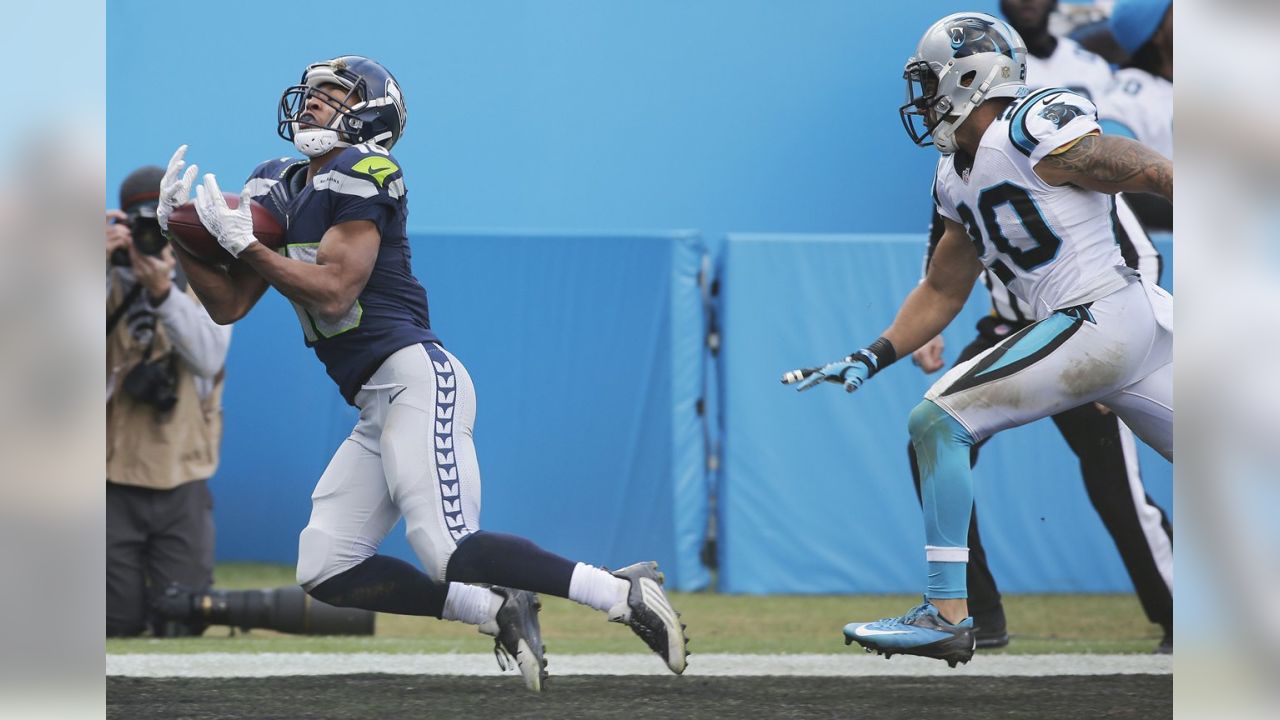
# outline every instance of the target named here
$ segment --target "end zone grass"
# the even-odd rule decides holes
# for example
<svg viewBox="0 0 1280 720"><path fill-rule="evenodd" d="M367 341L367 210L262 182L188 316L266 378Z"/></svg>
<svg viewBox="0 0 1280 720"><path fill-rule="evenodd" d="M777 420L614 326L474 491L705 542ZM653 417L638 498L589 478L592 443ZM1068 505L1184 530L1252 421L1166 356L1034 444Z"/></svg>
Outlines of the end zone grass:
<svg viewBox="0 0 1280 720"><path fill-rule="evenodd" d="M689 626L691 653L834 653L846 651L840 631L846 622L900 614L919 601L919 596L748 596L705 593L671 593L672 601ZM1133 595L1006 595L1004 601L1012 643L1007 649L981 652L1023 654L1062 653L1150 653L1161 638L1159 628L1148 623ZM379 614L373 637L314 637L286 635L259 629L231 636L227 627L212 626L203 637L176 639L107 639L107 653L285 652L475 653L490 651L492 640L461 624L432 619ZM544 640L550 653L632 653L644 649L627 628L606 622L601 614L561 598L544 597L541 618ZM264 588L294 583L292 567L237 563L219 565L215 576L220 589Z"/></svg>

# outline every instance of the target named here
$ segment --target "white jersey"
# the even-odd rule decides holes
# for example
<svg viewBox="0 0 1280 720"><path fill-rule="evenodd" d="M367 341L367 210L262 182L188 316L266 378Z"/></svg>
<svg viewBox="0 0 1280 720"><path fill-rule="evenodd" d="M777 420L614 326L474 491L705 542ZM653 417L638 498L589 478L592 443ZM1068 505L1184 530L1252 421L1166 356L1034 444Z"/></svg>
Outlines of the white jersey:
<svg viewBox="0 0 1280 720"><path fill-rule="evenodd" d="M1070 186L1054 187L1043 181L1032 168L1053 151L1088 134L1099 132L1095 106L1087 99L1064 88L1048 88L1014 101L986 130L971 168L956 168L957 153L940 158L934 181L934 198L939 214L966 227L984 265L1016 296L1027 303L1037 321L1057 310L1097 300L1126 286L1138 273L1126 266L1120 250L1119 225L1112 196Z"/></svg>
<svg viewBox="0 0 1280 720"><path fill-rule="evenodd" d="M1095 102L1112 86L1113 75L1110 65L1101 57L1087 50L1074 40L1066 37L1059 37L1054 51L1048 58L1040 58L1028 53L1026 57L1027 73L1027 84L1033 90L1049 87L1065 87Z"/></svg>
<svg viewBox="0 0 1280 720"><path fill-rule="evenodd" d="M1110 65L1100 56L1091 52L1069 37L1058 37L1054 52L1044 59L1027 53L1027 86L1032 90L1048 87L1062 87L1067 88L1095 102L1113 87L1114 75ZM1157 282L1160 274L1160 256L1140 223L1123 199L1117 197L1117 206L1121 229L1122 250L1128 265L1140 271L1144 278ZM993 314L1012 323L1023 323L1029 321L1034 313L1027 305L1009 293L1001 281L989 272L984 272L981 281L990 292Z"/></svg>
<svg viewBox="0 0 1280 720"><path fill-rule="evenodd" d="M1133 138L1171 159L1173 155L1173 84L1169 81L1136 68L1126 68L1116 72L1114 84L1097 102L1101 126L1104 132Z"/></svg>
<svg viewBox="0 0 1280 720"><path fill-rule="evenodd" d="M1032 91L1048 87L1065 87L1093 101L1109 90L1114 78L1112 68L1102 57L1088 50L1069 37L1058 37L1054 52L1046 59L1027 53L1027 85ZM1007 320L1025 322L1032 316L1032 309L1009 293L1002 283L989 272L984 272L982 281L990 293L994 313ZM1126 214L1131 217L1132 213L1122 201L1118 201L1122 222L1143 257L1156 256L1156 251L1135 218L1126 224Z"/></svg>

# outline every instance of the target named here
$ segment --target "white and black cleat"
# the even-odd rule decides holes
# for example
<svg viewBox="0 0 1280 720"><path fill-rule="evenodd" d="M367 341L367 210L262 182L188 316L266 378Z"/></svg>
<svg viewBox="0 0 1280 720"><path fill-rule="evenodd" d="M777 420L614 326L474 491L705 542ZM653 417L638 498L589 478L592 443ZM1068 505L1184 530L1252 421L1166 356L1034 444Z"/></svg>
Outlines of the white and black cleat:
<svg viewBox="0 0 1280 720"><path fill-rule="evenodd" d="M635 564L613 572L614 576L628 581L630 585L626 600L610 610L608 617L609 621L628 625L652 650L662 657L668 667L673 673L680 674L686 669L688 651L684 625L680 622L679 615L671 605L663 590L664 576L658 571L656 562L649 561Z"/></svg>
<svg viewBox="0 0 1280 720"><path fill-rule="evenodd" d="M538 615L541 605L538 596L532 592L495 586L490 590L503 598L503 602L496 615L496 619L479 627L480 631L495 638L494 652L500 668L505 671L511 668L511 661L518 668L528 689L534 692L542 692L548 677L545 649L541 639Z"/></svg>

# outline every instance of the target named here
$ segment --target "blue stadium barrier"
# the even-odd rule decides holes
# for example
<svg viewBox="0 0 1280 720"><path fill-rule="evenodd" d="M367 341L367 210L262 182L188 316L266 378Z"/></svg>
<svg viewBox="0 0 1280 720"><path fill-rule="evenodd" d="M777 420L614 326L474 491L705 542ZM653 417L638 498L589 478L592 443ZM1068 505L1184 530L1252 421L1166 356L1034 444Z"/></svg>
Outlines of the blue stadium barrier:
<svg viewBox="0 0 1280 720"><path fill-rule="evenodd" d="M782 371L839 358L880 334L919 277L924 238L917 235L730 235L726 241L721 280L722 349L719 364L723 428L723 459L717 499L719 590L737 593L861 593L920 592L925 574L923 526L906 461L906 416L937 375L925 376L906 359L852 396L823 389L801 395L778 383ZM984 543L1001 590L1012 592L1108 592L1132 589L1114 546L1088 501L1075 460L1051 422L1040 422L1002 433L985 446L974 478ZM949 362L974 337L974 323L990 309L983 293L977 291L945 335ZM1141 462L1150 495L1172 513L1172 466L1143 446ZM1171 240L1157 242L1166 256L1165 282L1172 278Z"/></svg>
<svg viewBox="0 0 1280 720"><path fill-rule="evenodd" d="M412 235L415 266L428 291L434 329L473 375L479 403L475 434L484 486L483 528L525 535L552 551L586 562L616 567L643 559L658 559L676 589L705 588L710 577L698 559L707 520L703 418L699 414L703 373L702 240L693 232L640 234L538 233L445 233ZM304 348L292 309L273 291L235 330L228 366L223 464L214 479L219 560L295 561L297 536L308 520L310 492L332 453L354 424L355 412L343 402L311 351ZM382 546L385 553L413 560L400 523Z"/></svg>

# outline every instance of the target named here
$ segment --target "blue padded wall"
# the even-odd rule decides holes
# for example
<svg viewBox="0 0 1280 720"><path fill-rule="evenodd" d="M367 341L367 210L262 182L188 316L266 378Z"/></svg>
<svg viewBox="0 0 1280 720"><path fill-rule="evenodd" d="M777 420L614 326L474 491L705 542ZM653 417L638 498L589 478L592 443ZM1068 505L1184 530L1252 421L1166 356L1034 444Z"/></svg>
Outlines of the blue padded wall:
<svg viewBox="0 0 1280 720"><path fill-rule="evenodd" d="M479 403L475 435L484 484L483 527L528 536L548 549L587 562L617 566L643 559L658 559L677 588L705 587L709 577L697 559L706 522L705 457L700 419L702 310L698 286L703 250L696 233L678 232L648 235L439 233L414 235L415 268L429 290L433 327L473 376ZM228 367L224 461L215 479L219 558L291 562L309 511L309 493L332 452L356 420L303 342L291 309L272 293L236 328ZM384 551L411 560L401 524L384 543Z"/></svg>
<svg viewBox="0 0 1280 720"><path fill-rule="evenodd" d="M932 381L905 359L850 396L826 387L802 394L778 384L782 371L839 358L880 334L918 278L924 241L920 236L732 235L727 240L722 280L723 350L720 364L724 427L724 459L719 495L721 591L751 593L919 592L924 585L923 527L906 460L906 417ZM996 578L1005 591L1121 591L1131 587L1113 545L1088 501L1073 456L1051 423L1041 422L1002 433L985 446L974 479L983 536ZM983 293L977 292L945 334L949 362L974 337L973 324L989 309ZM1142 460L1150 494L1171 512L1171 465L1143 447ZM1172 278L1170 244L1165 239L1166 278Z"/></svg>

